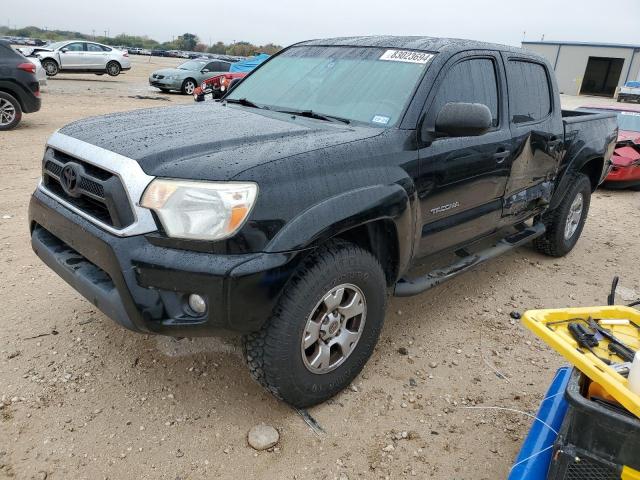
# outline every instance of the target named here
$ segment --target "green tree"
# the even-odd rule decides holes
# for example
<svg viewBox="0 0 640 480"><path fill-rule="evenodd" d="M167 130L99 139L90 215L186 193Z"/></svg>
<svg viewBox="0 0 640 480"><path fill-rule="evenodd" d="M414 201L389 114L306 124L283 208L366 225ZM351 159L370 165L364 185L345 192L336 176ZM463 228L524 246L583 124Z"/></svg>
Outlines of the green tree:
<svg viewBox="0 0 640 480"><path fill-rule="evenodd" d="M256 54L258 49L255 45L245 41L241 41L230 45L227 49L227 54L235 56L251 56Z"/></svg>
<svg viewBox="0 0 640 480"><path fill-rule="evenodd" d="M282 46L271 43L267 44L259 47L259 53L265 53L271 55L275 54L276 53L281 50L282 50Z"/></svg>
<svg viewBox="0 0 640 480"><path fill-rule="evenodd" d="M180 36L179 36L176 42L178 50L193 51L195 47L199 42L199 38L195 35L190 33L186 33Z"/></svg>
<svg viewBox="0 0 640 480"><path fill-rule="evenodd" d="M207 49L208 53L221 54L225 54L227 51L227 45L226 45L221 41L219 41Z"/></svg>

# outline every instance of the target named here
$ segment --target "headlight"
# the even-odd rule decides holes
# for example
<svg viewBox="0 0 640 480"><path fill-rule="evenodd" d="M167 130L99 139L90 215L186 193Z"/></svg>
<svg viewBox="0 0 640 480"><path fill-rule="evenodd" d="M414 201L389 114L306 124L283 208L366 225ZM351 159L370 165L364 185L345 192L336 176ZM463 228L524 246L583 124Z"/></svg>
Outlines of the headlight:
<svg viewBox="0 0 640 480"><path fill-rule="evenodd" d="M168 236L178 238L208 240L220 240L233 236L244 224L255 202L258 188L255 183L225 182L203 182L183 180L156 179L151 182L143 194L140 205L156 212Z"/></svg>

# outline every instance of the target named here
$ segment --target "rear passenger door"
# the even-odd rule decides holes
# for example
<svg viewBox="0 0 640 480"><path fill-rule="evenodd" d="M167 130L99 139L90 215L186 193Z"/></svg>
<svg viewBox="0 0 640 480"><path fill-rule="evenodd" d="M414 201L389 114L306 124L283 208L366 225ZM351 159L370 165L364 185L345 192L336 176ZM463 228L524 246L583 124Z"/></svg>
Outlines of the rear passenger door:
<svg viewBox="0 0 640 480"><path fill-rule="evenodd" d="M556 104L558 98L547 65L536 58L521 54L505 53L503 55L509 92L509 119L513 140L512 148L514 155L511 160L510 175L505 194L505 215L515 215L531 207L530 202L537 203L538 196L543 194L545 185L556 175L562 155L564 137L560 106ZM517 199L527 198L527 204Z"/></svg>
<svg viewBox="0 0 640 480"><path fill-rule="evenodd" d="M86 68L97 69L102 69L106 68L106 66L108 55L108 51L103 47L99 45L91 43L86 43Z"/></svg>
<svg viewBox="0 0 640 480"><path fill-rule="evenodd" d="M419 254L426 255L478 238L495 230L502 213L502 200L509 172L511 137L506 110L506 87L503 63L498 53L490 51L468 52L453 56L442 69L426 102L423 122L428 131L435 131L435 119L441 108L448 102L480 103L488 106L492 114L492 128L481 136L435 138L431 143L420 149L420 172L417 185L420 202L422 226L422 237Z"/></svg>

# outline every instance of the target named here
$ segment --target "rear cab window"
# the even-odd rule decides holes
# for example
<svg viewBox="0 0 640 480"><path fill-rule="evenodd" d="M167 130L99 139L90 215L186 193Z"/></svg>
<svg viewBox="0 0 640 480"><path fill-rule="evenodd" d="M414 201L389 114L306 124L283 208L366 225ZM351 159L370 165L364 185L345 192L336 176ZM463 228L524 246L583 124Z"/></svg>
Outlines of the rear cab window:
<svg viewBox="0 0 640 480"><path fill-rule="evenodd" d="M508 59L507 64L507 77L509 88L509 103L511 122L515 124L537 122L546 118L552 111L551 89L549 77L546 67L539 63L522 59Z"/></svg>

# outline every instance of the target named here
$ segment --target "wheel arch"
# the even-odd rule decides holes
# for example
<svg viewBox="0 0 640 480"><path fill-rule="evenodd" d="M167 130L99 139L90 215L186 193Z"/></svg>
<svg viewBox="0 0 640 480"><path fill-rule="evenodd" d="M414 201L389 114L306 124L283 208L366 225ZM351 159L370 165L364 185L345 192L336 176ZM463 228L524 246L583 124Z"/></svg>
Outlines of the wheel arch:
<svg viewBox="0 0 640 480"><path fill-rule="evenodd" d="M593 157L585 162L578 171L586 175L589 179L591 183L592 187L592 192L596 190L600 182L604 169L605 161L603 157Z"/></svg>
<svg viewBox="0 0 640 480"><path fill-rule="evenodd" d="M566 169L564 174L560 178L558 182L549 208L552 210L558 207L565 195L571 181L574 177L574 173L581 173L585 175L589 178L591 184L592 192L596 190L600 183L605 164L605 160L602 156L596 155L588 158L582 162L572 164Z"/></svg>
<svg viewBox="0 0 640 480"><path fill-rule="evenodd" d="M367 187L344 193L326 200L308 209L289 222L267 246L267 251L278 252L297 250L313 250L331 240L340 239L353 243L370 252L379 260L385 272L387 283L393 286L408 264L412 253L413 237L413 218L410 198L405 189L398 184Z"/></svg>
<svg viewBox="0 0 640 480"><path fill-rule="evenodd" d="M25 105L21 96L18 92L18 91L12 88L10 84L7 84L3 82L0 82L0 92L2 92L11 96L16 99L16 100L20 106L21 110L24 111L25 109Z"/></svg>

